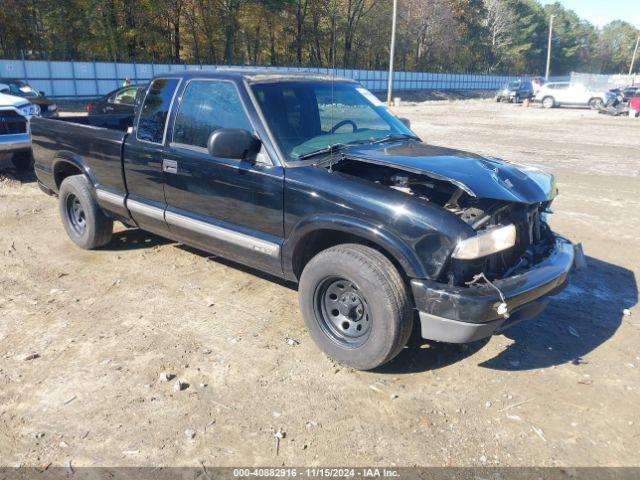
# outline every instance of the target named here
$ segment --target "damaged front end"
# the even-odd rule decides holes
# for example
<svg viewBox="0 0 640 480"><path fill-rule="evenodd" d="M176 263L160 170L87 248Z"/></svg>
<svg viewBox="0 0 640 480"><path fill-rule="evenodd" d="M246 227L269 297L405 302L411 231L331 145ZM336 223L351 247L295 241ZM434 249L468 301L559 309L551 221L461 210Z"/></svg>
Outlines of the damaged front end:
<svg viewBox="0 0 640 480"><path fill-rule="evenodd" d="M476 157L464 157L465 162L472 162L488 175L488 179L449 176L444 167L434 171L423 168L421 172L416 165L361 155L350 157L347 152L333 168L343 173L360 177L430 203L435 203L465 223L476 234L461 238L437 277L429 279L413 279L411 283L414 299L421 319L423 338L462 344L485 337L523 320L538 315L548 303L548 297L564 287L573 263L573 247L570 242L554 234L545 220L556 191L552 178L533 171L530 176L515 167ZM539 185L541 177L546 190L536 191L532 184ZM525 194L517 190L518 184L526 186ZM495 182L495 188L486 182ZM479 185L485 190L478 193Z"/></svg>

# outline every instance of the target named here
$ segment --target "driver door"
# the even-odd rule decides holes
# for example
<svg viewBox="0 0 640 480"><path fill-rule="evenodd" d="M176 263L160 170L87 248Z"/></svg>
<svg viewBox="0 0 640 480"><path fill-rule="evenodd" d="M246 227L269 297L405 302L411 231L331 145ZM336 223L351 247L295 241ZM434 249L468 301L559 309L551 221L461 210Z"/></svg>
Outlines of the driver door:
<svg viewBox="0 0 640 480"><path fill-rule="evenodd" d="M241 128L256 133L236 83L227 80L193 79L186 84L174 121L170 147L163 159L163 176L167 205L166 220L174 237L203 249L275 274L283 274L279 255L283 237L283 200L284 172L282 167L273 164L263 148L256 162L212 157L206 147L210 133L219 128Z"/></svg>

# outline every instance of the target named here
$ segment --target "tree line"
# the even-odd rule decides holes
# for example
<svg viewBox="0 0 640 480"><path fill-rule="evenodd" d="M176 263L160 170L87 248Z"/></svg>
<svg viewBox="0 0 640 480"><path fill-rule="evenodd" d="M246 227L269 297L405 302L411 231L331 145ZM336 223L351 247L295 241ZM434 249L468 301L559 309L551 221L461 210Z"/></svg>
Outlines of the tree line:
<svg viewBox="0 0 640 480"><path fill-rule="evenodd" d="M0 0L0 57L34 59L247 65L334 66L341 68L386 69L388 64L392 0ZM543 74L546 60L549 17L555 15L552 55L552 74L561 75L574 71L601 73L627 73L640 29L619 19L599 29L559 3L542 6L537 0L399 0L396 54L397 69L410 71Z"/></svg>

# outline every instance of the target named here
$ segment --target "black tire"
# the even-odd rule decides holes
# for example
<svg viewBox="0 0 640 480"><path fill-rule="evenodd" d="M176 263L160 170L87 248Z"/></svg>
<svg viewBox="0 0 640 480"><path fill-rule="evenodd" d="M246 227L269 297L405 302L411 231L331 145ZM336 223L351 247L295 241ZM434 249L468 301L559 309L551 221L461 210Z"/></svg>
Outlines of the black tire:
<svg viewBox="0 0 640 480"><path fill-rule="evenodd" d="M544 108L554 108L556 105L555 100L553 97L549 96L543 98L541 103Z"/></svg>
<svg viewBox="0 0 640 480"><path fill-rule="evenodd" d="M62 182L59 192L59 209L63 225L69 237L81 248L90 250L106 245L111 240L113 228L113 221L106 216L97 203L92 193L92 187L85 175L74 175L68 177Z"/></svg>
<svg viewBox="0 0 640 480"><path fill-rule="evenodd" d="M375 249L357 244L343 244L322 251L309 261L301 275L299 287L299 297L302 314L312 339L328 356L341 363L359 370L371 370L393 359L406 344L411 333L413 322L413 312L406 284L398 271L389 259Z"/></svg>
<svg viewBox="0 0 640 480"><path fill-rule="evenodd" d="M602 99L598 98L593 98L589 100L588 104L589 108L593 110L597 110L601 108L603 106L603 102Z"/></svg>
<svg viewBox="0 0 640 480"><path fill-rule="evenodd" d="M29 171L33 169L33 158L32 154L30 150L14 153L12 157L11 156L11 161L15 169L20 172L24 172Z"/></svg>

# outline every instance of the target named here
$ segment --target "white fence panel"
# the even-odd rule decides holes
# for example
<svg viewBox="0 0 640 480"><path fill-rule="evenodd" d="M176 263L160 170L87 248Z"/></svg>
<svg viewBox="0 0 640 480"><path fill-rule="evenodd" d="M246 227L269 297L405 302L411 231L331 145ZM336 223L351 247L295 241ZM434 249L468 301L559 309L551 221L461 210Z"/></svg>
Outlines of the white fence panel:
<svg viewBox="0 0 640 480"><path fill-rule="evenodd" d="M30 60L0 60L0 77L24 79L40 90L44 90L51 97L94 97L103 95L121 86L126 77L134 83L143 83L159 74L192 70L239 69L256 69L274 72L295 71L317 73L355 79L372 91L385 91L388 83L388 72L383 70L357 70L337 69L334 73L330 68L318 67L262 67L240 66L131 63L38 61ZM441 90L461 90L498 89L502 84L520 77L514 76L395 71L394 76L394 91Z"/></svg>

